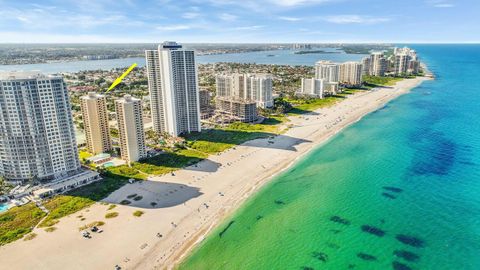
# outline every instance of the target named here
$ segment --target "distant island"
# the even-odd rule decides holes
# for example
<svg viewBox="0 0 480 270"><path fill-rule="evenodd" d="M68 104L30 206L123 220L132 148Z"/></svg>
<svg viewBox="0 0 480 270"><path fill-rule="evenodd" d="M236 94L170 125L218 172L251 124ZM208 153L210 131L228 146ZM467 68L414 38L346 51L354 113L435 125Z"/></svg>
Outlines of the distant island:
<svg viewBox="0 0 480 270"><path fill-rule="evenodd" d="M392 46L388 44L364 44L366 45L358 44L350 44L348 45L344 45L337 49L338 50L342 50L346 53L349 54L370 54L371 51L380 51L389 50Z"/></svg>
<svg viewBox="0 0 480 270"><path fill-rule="evenodd" d="M296 54L337 54L341 52L335 52L320 50L305 50L303 51L297 51L293 53Z"/></svg>

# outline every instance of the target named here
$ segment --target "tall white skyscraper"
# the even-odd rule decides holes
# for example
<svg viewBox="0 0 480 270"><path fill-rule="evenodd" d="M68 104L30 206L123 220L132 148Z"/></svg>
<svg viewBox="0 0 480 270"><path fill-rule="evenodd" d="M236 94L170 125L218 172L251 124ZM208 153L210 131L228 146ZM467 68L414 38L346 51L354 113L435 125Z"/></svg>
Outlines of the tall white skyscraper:
<svg viewBox="0 0 480 270"><path fill-rule="evenodd" d="M119 134L119 138L121 157L128 162L134 162L146 157L145 139L142 112L141 100L128 95L123 96L125 97L114 101L115 103L116 112Z"/></svg>
<svg viewBox="0 0 480 270"><path fill-rule="evenodd" d="M219 97L231 97L234 95L232 89L233 91L233 80L234 76L230 75L217 75L216 78L216 96Z"/></svg>
<svg viewBox="0 0 480 270"><path fill-rule="evenodd" d="M148 83L150 94L153 128L157 132L166 132L174 136L195 131L201 131L198 82L195 58L195 52L192 50L184 50L181 45L174 42L165 42L159 46L157 50L149 50L145 51L147 67Z"/></svg>
<svg viewBox="0 0 480 270"><path fill-rule="evenodd" d="M273 84L271 76L267 75L252 75L247 77L246 76L245 91L245 99L249 100L253 100L257 103L257 107L265 109L273 106L273 101L272 88Z"/></svg>
<svg viewBox="0 0 480 270"><path fill-rule="evenodd" d="M0 175L11 181L23 181L32 179L47 180L52 180L76 173L80 167L68 92L63 77L55 75L44 75L33 72L1 72L0 77Z"/></svg>
<svg viewBox="0 0 480 270"><path fill-rule="evenodd" d="M331 62L332 61L317 61L315 65L315 78L318 79L322 79L328 82L338 82L339 80L339 71L340 73L339 67L340 69L339 64Z"/></svg>
<svg viewBox="0 0 480 270"><path fill-rule="evenodd" d="M419 72L420 63L416 51L406 47L402 48L394 48L394 74L398 76L399 75L416 74Z"/></svg>
<svg viewBox="0 0 480 270"><path fill-rule="evenodd" d="M272 80L270 75L231 74L227 75L216 75L216 89L217 97L230 97L247 101L256 101L257 107L264 108L273 107Z"/></svg>

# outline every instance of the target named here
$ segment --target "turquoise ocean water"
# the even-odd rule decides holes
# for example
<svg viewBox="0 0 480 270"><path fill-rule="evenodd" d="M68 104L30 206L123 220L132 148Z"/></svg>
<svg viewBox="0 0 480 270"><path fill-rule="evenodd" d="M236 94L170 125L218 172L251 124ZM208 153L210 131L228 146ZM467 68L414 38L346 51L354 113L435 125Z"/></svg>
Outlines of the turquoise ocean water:
<svg viewBox="0 0 480 270"><path fill-rule="evenodd" d="M442 270L480 269L480 45L412 45L437 77L435 81L426 82L343 131L323 146L313 151L284 173L274 179L215 231L211 233L180 268L187 269L422 269Z"/></svg>

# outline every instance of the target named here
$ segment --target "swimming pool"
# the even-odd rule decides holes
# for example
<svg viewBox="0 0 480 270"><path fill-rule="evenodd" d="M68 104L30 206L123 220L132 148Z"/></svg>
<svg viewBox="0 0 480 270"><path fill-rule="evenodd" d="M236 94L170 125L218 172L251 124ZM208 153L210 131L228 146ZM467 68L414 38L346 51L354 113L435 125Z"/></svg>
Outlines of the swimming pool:
<svg viewBox="0 0 480 270"><path fill-rule="evenodd" d="M5 211L8 210L8 205L4 204L0 204L0 213Z"/></svg>
<svg viewBox="0 0 480 270"><path fill-rule="evenodd" d="M115 163L113 162L105 162L107 163L103 163L102 166L106 168L110 167L115 166Z"/></svg>

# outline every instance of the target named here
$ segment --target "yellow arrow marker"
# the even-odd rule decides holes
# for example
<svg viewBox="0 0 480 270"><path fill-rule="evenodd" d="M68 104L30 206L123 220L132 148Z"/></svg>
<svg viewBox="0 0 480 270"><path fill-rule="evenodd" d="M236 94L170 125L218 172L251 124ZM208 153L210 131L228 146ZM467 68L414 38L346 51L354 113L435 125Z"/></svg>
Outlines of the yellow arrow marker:
<svg viewBox="0 0 480 270"><path fill-rule="evenodd" d="M116 86L120 83L121 83L124 78L138 65L135 63L134 63L119 77L114 81L106 92L106 93L113 89Z"/></svg>

